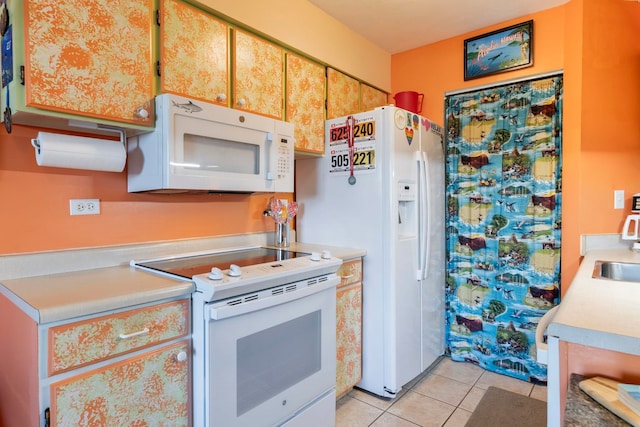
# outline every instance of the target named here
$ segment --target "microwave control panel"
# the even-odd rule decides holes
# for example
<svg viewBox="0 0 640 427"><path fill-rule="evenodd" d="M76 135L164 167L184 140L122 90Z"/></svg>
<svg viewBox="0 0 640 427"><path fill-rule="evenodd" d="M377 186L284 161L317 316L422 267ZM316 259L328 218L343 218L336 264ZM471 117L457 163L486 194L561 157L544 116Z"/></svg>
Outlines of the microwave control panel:
<svg viewBox="0 0 640 427"><path fill-rule="evenodd" d="M290 141L286 138L281 138L277 150L277 156L276 173L278 179L284 179L288 175L292 173L291 167L292 167L291 163L290 154L291 148L289 147Z"/></svg>
<svg viewBox="0 0 640 427"><path fill-rule="evenodd" d="M270 179L274 180L275 187L274 191L293 192L294 157L294 146L293 148L294 141L292 137L281 134L276 136L274 143L273 152L275 162L272 166L272 173Z"/></svg>

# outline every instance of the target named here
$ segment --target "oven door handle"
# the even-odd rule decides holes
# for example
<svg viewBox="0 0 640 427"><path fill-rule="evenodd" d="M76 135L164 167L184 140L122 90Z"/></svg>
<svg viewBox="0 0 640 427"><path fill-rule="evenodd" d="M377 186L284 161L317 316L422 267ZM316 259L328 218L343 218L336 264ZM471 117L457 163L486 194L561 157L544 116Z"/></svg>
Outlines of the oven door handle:
<svg viewBox="0 0 640 427"><path fill-rule="evenodd" d="M315 294L330 288L335 288L340 282L340 278L334 275L326 281L287 293L287 292L251 301L246 301L236 304L210 308L210 319L215 320L220 320L264 309L286 303Z"/></svg>

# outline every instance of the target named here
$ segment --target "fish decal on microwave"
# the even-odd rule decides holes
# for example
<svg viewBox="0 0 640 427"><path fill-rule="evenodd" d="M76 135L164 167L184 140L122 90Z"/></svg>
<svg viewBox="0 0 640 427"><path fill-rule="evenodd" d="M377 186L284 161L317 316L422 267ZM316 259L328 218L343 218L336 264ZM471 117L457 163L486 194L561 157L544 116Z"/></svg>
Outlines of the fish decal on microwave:
<svg viewBox="0 0 640 427"><path fill-rule="evenodd" d="M199 106L195 104L190 100L188 102L184 103L178 103L174 101L172 101L172 105L175 107L182 109L189 113L194 113L201 112L202 108Z"/></svg>

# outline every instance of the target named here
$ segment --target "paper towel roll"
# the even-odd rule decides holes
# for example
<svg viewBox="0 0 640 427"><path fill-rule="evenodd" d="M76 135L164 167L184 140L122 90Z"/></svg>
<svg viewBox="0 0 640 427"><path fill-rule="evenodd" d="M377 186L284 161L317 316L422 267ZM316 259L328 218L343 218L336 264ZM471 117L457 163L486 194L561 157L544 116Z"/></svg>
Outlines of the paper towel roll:
<svg viewBox="0 0 640 427"><path fill-rule="evenodd" d="M126 161L126 151L122 142L106 139L76 136L44 132L39 132L37 138L31 141L35 149L37 165L42 166L115 172L122 172Z"/></svg>

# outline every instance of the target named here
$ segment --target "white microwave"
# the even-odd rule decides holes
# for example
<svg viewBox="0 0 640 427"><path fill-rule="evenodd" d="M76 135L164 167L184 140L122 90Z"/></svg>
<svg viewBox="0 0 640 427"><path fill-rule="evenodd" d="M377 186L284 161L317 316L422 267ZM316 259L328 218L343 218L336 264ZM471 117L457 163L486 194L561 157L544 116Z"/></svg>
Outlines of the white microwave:
<svg viewBox="0 0 640 427"><path fill-rule="evenodd" d="M156 96L156 124L153 132L128 138L128 191L173 193L194 191L247 193L260 192L294 192L294 129L293 124L242 111L168 94Z"/></svg>

